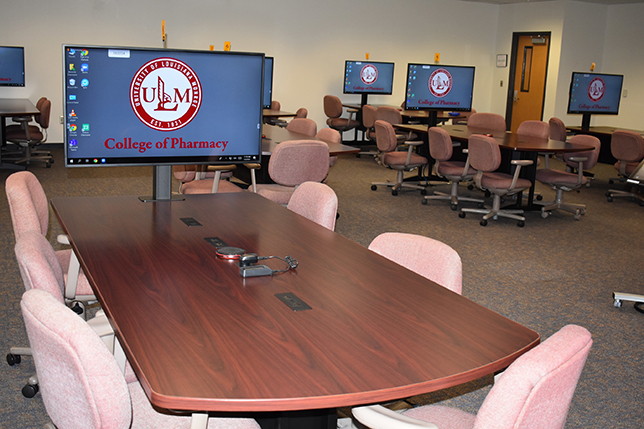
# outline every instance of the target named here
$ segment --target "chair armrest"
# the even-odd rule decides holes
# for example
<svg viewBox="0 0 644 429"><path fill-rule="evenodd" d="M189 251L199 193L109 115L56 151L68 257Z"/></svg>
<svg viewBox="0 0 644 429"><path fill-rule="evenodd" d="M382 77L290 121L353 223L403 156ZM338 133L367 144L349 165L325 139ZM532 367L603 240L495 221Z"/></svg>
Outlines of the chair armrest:
<svg viewBox="0 0 644 429"><path fill-rule="evenodd" d="M353 416L364 425L372 429L416 429L420 428L433 429L440 429L435 424L411 418L397 412L388 409L379 405L372 405L370 406L356 407L352 409Z"/></svg>
<svg viewBox="0 0 644 429"><path fill-rule="evenodd" d="M409 165L411 161L411 156L413 152L414 154L414 149L415 147L423 144L423 142L421 141L405 141L404 144L408 146L407 156L405 164L405 166Z"/></svg>
<svg viewBox="0 0 644 429"><path fill-rule="evenodd" d="M529 160L513 160L512 159L511 164L518 166L517 167L515 171L511 185L509 189L510 191L515 189L520 173L521 167L523 166L527 166L533 164L533 161Z"/></svg>
<svg viewBox="0 0 644 429"><path fill-rule="evenodd" d="M210 172L223 171L235 170L237 165L233 164L229 164L231 165L209 165L206 167L206 171Z"/></svg>

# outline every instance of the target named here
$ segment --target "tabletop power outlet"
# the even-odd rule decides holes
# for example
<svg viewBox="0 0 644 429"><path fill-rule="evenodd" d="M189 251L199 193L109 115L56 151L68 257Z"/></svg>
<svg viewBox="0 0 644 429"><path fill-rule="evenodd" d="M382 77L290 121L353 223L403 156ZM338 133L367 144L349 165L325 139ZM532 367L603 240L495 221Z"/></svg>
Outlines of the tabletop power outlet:
<svg viewBox="0 0 644 429"><path fill-rule="evenodd" d="M251 266L244 266L240 267L240 275L245 278L249 277L264 276L268 276L272 275L272 269L265 265L253 265Z"/></svg>

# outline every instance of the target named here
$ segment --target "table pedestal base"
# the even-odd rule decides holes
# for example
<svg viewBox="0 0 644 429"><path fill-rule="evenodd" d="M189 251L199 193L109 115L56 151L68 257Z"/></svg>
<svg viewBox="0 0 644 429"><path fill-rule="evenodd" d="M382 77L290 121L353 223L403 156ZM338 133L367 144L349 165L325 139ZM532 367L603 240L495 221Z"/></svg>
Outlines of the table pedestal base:
<svg viewBox="0 0 644 429"><path fill-rule="evenodd" d="M323 409L321 410L312 410L266 413L260 413L253 416L260 425L262 429L335 429L337 426L337 414L336 409Z"/></svg>

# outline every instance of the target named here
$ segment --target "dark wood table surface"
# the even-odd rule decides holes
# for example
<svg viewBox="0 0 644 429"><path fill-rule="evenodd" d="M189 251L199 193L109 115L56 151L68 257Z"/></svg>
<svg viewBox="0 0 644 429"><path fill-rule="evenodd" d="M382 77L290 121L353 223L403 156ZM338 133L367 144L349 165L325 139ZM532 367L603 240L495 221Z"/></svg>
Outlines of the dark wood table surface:
<svg viewBox="0 0 644 429"><path fill-rule="evenodd" d="M16 99L0 98L0 146L4 147L6 144L6 118L13 116L34 115L39 113L39 111L31 101L27 99ZM24 166L18 166L14 164L6 163L2 163L2 154L0 149L0 168L20 169L24 169Z"/></svg>
<svg viewBox="0 0 644 429"><path fill-rule="evenodd" d="M263 109L263 117L277 118L280 117L295 117L296 113L279 110L269 109Z"/></svg>
<svg viewBox="0 0 644 429"><path fill-rule="evenodd" d="M295 140L320 140L320 138L308 136L304 134L293 132L282 127L265 124L263 125L262 154L264 156L269 156L278 144L284 141ZM331 156L334 156L346 154L353 154L357 153L361 150L356 147L325 141L329 146L329 152Z"/></svg>
<svg viewBox="0 0 644 429"><path fill-rule="evenodd" d="M186 195L186 201L142 203L135 196L53 198L52 207L79 258L91 284L149 398L153 405L166 409L247 412L324 409L393 400L461 384L507 367L513 360L539 343L539 334L411 272L332 231L326 229L258 195L246 192L229 194ZM278 275L243 279L235 262L216 258L215 249L203 238L217 236L229 244L263 256L291 256L299 261L297 269ZM308 311L293 311L274 295L291 292L311 307ZM202 226L188 227L180 218L195 218ZM285 264L272 260L267 265L282 270Z"/></svg>

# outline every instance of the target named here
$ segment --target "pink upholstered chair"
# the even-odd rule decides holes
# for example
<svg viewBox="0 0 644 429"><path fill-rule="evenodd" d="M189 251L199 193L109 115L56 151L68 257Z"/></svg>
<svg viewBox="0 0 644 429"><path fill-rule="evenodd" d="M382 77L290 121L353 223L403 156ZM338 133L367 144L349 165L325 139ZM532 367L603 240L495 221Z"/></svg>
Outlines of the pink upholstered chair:
<svg viewBox="0 0 644 429"><path fill-rule="evenodd" d="M393 125L402 124L403 122L402 115L400 110L389 106L381 106L376 109L376 120L385 121ZM418 136L411 132L398 131L394 129L395 130L397 139L399 144L401 144L407 141L414 141L418 140Z"/></svg>
<svg viewBox="0 0 644 429"><path fill-rule="evenodd" d="M317 131L317 124L312 119L304 118L298 118L296 117L290 121L286 127L286 129L292 132L297 133L303 134L307 136L312 137L316 135Z"/></svg>
<svg viewBox="0 0 644 429"><path fill-rule="evenodd" d="M92 329L49 293L41 290L30 290L23 295L21 307L28 337L32 347L36 369L39 375L41 391L47 413L58 429L70 429L187 428L191 428L191 417L159 413L152 407L138 381L128 383L112 355ZM259 429L259 425L252 419L210 418L202 428L241 429Z"/></svg>
<svg viewBox="0 0 644 429"><path fill-rule="evenodd" d="M377 405L353 408L352 412L354 417L369 428L376 429L411 428L470 429L563 429L565 424L571 401L592 344L591 334L584 328L576 325L567 325L538 346L524 354L509 366L492 388L481 406L477 414L472 414L450 407L438 405L422 406L398 413Z"/></svg>
<svg viewBox="0 0 644 429"><path fill-rule="evenodd" d="M465 162L451 160L453 153L453 143L448 132L441 128L437 127L431 127L428 132L428 137L431 157L436 161L434 165L434 174L449 180L451 188L450 194L434 191L432 195L424 197L422 203L426 205L428 200L450 200L452 210L457 210L459 201L465 201L483 203L482 199L458 196L458 187L460 182L468 182L472 180L476 172L469 164L469 157Z"/></svg>
<svg viewBox="0 0 644 429"><path fill-rule="evenodd" d="M48 234L49 218L49 208L47 198L39 181L33 173L26 171L10 174L6 181L5 189L10 209L13 227L16 240L26 231L37 230L44 236ZM80 269L80 264L72 249L56 250L56 255L65 275L65 301L75 307L75 311L82 313L82 305L96 300L87 279ZM59 235L57 241L63 244L69 244L67 236Z"/></svg>
<svg viewBox="0 0 644 429"><path fill-rule="evenodd" d="M300 108L296 111L296 115L295 118L307 118L308 114L308 110L305 108Z"/></svg>
<svg viewBox="0 0 644 429"><path fill-rule="evenodd" d="M428 237L411 234L390 232L381 234L370 243L369 249L440 285L457 293L462 294L462 265L460 257L456 251L446 244Z"/></svg>
<svg viewBox="0 0 644 429"><path fill-rule="evenodd" d="M550 124L543 121L532 120L528 120L522 122L517 129L517 134L527 136L536 137L544 139L548 139L550 135Z"/></svg>
<svg viewBox="0 0 644 429"><path fill-rule="evenodd" d="M232 176L232 172L236 167L236 165L209 165L204 167L202 172L197 172L194 180L183 183L180 190L184 194L228 193L241 192L244 190L227 179Z"/></svg>
<svg viewBox="0 0 644 429"><path fill-rule="evenodd" d="M639 164L644 158L644 138L639 134L631 131L617 130L613 132L611 140L611 154L618 160L614 165L619 174L619 178L610 179L608 183L612 184L616 181L624 183L629 176L633 173ZM612 189L606 192L607 201L612 202L614 198L629 198L634 201L639 200L639 205L644 206L644 197L638 193Z"/></svg>
<svg viewBox="0 0 644 429"><path fill-rule="evenodd" d="M21 146L24 152L15 159L13 156L3 157L17 164L23 163L28 165L35 161L44 163L47 168L53 163L53 157L49 151L39 150L35 150L35 147L47 141L47 130L49 126L51 107L51 101L45 97L41 97L36 105L40 113L33 117L38 125L30 125L31 116L15 117L14 120L20 123L20 125L7 127L5 137L8 142Z"/></svg>
<svg viewBox="0 0 644 429"><path fill-rule="evenodd" d="M172 168L174 178L180 182L179 193L183 193L183 185L196 180L213 179L216 175L214 170L209 170L207 165L174 165ZM233 175L232 171L222 171L220 178L225 179L229 178Z"/></svg>
<svg viewBox="0 0 644 429"><path fill-rule="evenodd" d="M327 125L331 128L335 129L341 133L357 128L361 124L353 119L353 111L350 111L349 118L342 118L343 110L342 102L337 96L327 95L324 98L324 110L325 114L328 118L327 121Z"/></svg>
<svg viewBox="0 0 644 429"><path fill-rule="evenodd" d="M560 209L573 213L575 220L579 220L581 215L585 214L586 205L580 204L563 203L563 195L564 191L569 191L576 190L588 183L588 179L584 174L584 170L588 170L593 168L597 162L601 145L599 139L593 136L587 135L576 135L570 138L570 143L577 143L589 146L593 146L594 150L586 152L564 153L563 159L566 164L566 171L548 168L538 169L536 173L536 180L549 186L556 190L556 195L553 201L545 204L541 209L542 217L546 218L550 215L552 210ZM576 173L572 171L576 169Z"/></svg>
<svg viewBox="0 0 644 429"><path fill-rule="evenodd" d="M385 186L392 187L392 195L397 195L399 190L403 188L408 188L420 190L423 196L426 192L425 187L404 182L404 172L411 171L415 169L424 167L427 163L427 159L419 155L414 152L414 147L419 146L423 141L413 142L406 142L409 149L405 152L396 150L398 143L393 127L389 122L378 120L375 123L376 137L379 154L380 165L397 171L397 177L396 182L372 182L371 189L375 191L378 186Z"/></svg>
<svg viewBox="0 0 644 429"><path fill-rule="evenodd" d="M287 208L292 211L331 230L334 230L337 214L338 200L334 191L328 186L322 183L312 182L304 182L297 187L293 193L288 203Z"/></svg>
<svg viewBox="0 0 644 429"><path fill-rule="evenodd" d="M549 118L550 135L550 139L561 141L567 141L567 134L566 127L564 123L561 119L555 117Z"/></svg>
<svg viewBox="0 0 644 429"><path fill-rule="evenodd" d="M533 164L531 160L512 160L511 163L516 166L514 175L497 172L501 162L501 155L499 145L493 138L482 135L474 134L469 139L469 158L471 166L478 172L473 179L477 187L482 190L488 190L494 195L493 206L482 209L466 208L461 209L459 217L464 218L468 212L485 214L480 222L481 226L486 226L489 218L496 220L499 216L518 220L518 227L524 227L525 218L521 215L524 210L505 210L500 207L501 197L514 195L532 186L530 181L519 177L521 167Z"/></svg>
<svg viewBox="0 0 644 429"><path fill-rule="evenodd" d="M377 109L370 105L364 105L362 108L362 119L363 125L366 130L365 135L367 139L375 142L375 131L374 126L376 119Z"/></svg>
<svg viewBox="0 0 644 429"><path fill-rule="evenodd" d="M341 135L337 130L330 128L323 128L316 133L315 137L328 143L342 144ZM329 156L329 166L332 167L337 162L338 156Z"/></svg>
<svg viewBox="0 0 644 429"><path fill-rule="evenodd" d="M257 184L257 193L273 201L283 205L287 205L296 187L306 181L322 182L328 174L329 168L329 154L328 145L322 141L308 140L296 140L279 143L269 159L268 172L275 184Z"/></svg>
<svg viewBox="0 0 644 429"><path fill-rule="evenodd" d="M492 132L504 132L507 128L506 123L504 117L498 114L492 113L481 112L477 112L469 116L467 123L468 127L483 129L488 130Z"/></svg>

